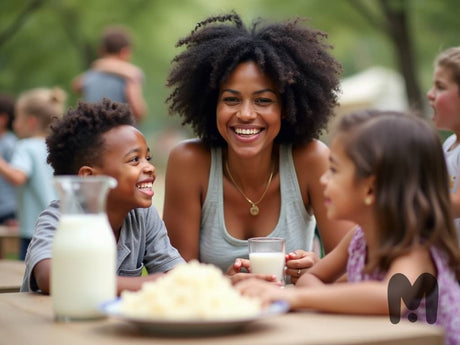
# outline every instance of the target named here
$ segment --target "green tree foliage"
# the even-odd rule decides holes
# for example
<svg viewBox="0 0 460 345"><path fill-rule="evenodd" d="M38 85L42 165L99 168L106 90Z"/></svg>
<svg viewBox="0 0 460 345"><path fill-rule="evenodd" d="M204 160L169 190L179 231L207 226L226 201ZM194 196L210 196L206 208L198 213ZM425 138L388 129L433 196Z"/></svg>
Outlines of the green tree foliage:
<svg viewBox="0 0 460 345"><path fill-rule="evenodd" d="M459 21L458 17L460 2L456 0L305 0L235 0L231 2L224 0L182 0L170 1L138 0L120 1L98 0L17 0L0 2L0 90L16 94L33 87L42 86L60 86L69 92L69 105L74 105L78 97L70 92L70 83L73 77L88 67L97 54L96 48L101 30L108 24L123 24L131 28L135 41L133 62L141 67L146 74L145 95L149 109L149 119L141 126L148 131L155 131L169 123L178 123L179 119L167 117L164 102L167 92L164 86L171 58L178 53L175 43L190 31L198 21L212 14L217 14L234 9L248 22L257 17L270 18L277 20L295 16L308 17L309 24L328 33L330 41L334 47L333 53L344 65L344 76L351 75L371 66L380 65L401 71L401 63L398 59L397 47L382 23L390 23L382 5L388 5L394 10L402 6L407 20L407 30L413 51L410 61L422 98L431 81L433 58L439 51L453 45L458 45L457 33Z"/></svg>

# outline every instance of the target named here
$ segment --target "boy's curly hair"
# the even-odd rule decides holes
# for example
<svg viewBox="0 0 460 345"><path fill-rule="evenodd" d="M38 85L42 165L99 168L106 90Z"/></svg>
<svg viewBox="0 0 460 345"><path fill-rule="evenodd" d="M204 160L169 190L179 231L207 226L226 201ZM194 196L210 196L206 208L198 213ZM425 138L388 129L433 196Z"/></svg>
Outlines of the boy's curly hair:
<svg viewBox="0 0 460 345"><path fill-rule="evenodd" d="M51 133L47 136L46 141L48 152L47 162L54 168L54 175L67 175L78 174L79 168L85 165L92 166L97 165L101 161L104 150L104 145L103 134L115 127L123 125L130 125L134 126L134 119L128 105L121 103L113 102L105 98L101 102L89 103L80 101L75 109L70 108L62 118L58 119L51 125Z"/></svg>
<svg viewBox="0 0 460 345"><path fill-rule="evenodd" d="M208 147L227 145L219 133L216 124L216 109L220 84L225 81L239 63L247 61L255 61L261 69L273 79L281 95L283 120L280 132L275 140L279 143L303 143L318 137L327 124L338 102L339 80L343 68L328 52L331 46L322 42L328 35L301 24L304 20L298 18L278 23L263 23L260 19L254 22L251 28L246 28L238 14L233 12L227 15L211 17L197 24L194 30L186 37L178 41L177 47L186 46L186 50L175 57L172 61L173 66L167 80L167 86L174 89L166 100L170 114L178 113L183 119L183 124L191 124L195 132Z"/></svg>

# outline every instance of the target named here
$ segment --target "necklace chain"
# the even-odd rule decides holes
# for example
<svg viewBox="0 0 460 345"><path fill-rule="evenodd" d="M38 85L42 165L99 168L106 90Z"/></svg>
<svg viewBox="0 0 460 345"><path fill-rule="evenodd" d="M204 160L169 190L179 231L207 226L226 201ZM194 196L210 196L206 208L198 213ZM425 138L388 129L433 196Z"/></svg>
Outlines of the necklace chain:
<svg viewBox="0 0 460 345"><path fill-rule="evenodd" d="M226 169L229 176L233 184L241 194L248 202L251 206L249 211L252 216L255 216L259 214L259 208L257 205L262 201L268 190L271 183L274 172L275 167L274 163L268 180L264 191L262 195L259 200L255 202L248 198L244 193L237 183L235 181L231 173L228 165L228 161L226 161Z"/></svg>

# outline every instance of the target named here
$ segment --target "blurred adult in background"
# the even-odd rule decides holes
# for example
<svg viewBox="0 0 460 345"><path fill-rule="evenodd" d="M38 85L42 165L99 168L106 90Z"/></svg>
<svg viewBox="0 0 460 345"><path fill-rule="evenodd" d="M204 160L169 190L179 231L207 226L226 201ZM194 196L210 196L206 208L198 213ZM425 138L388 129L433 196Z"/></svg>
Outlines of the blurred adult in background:
<svg viewBox="0 0 460 345"><path fill-rule="evenodd" d="M2 92L0 95L0 157L7 162L11 161L15 143L17 138L12 129L12 125L14 118L14 114L15 100L13 96ZM0 173L0 224L10 225L14 225L17 223L16 218L16 197L14 188Z"/></svg>
<svg viewBox="0 0 460 345"><path fill-rule="evenodd" d="M185 50L173 59L173 65L166 84L173 89L168 99L170 113L177 113L184 118L184 123L191 124L199 139L182 142L173 149L169 157L166 174L164 220L172 243L186 260L198 259L203 262L215 264L230 275L249 269L247 238L261 236L286 238L286 271L293 282L319 259L312 251L316 223L326 252L330 252L352 226L351 222L329 221L326 216L325 199L319 178L328 168L329 148L316 139L326 126L336 105L341 66L328 52L329 45L323 42L326 35L303 24L301 18L278 23L257 22L247 29L236 13L226 15L207 18L198 24L191 34L178 42L177 46L185 46Z"/></svg>
<svg viewBox="0 0 460 345"><path fill-rule="evenodd" d="M138 123L145 117L147 110L146 104L143 95L143 90L144 74L141 69L130 62L132 53L132 40L127 29L121 26L110 26L103 31L100 43L99 50L100 58L94 61L90 69L74 78L72 82L72 89L79 94L81 94L83 99L88 102L95 102L100 101L104 98L108 98L115 102L128 103L133 114Z"/></svg>
<svg viewBox="0 0 460 345"><path fill-rule="evenodd" d="M35 223L41 211L45 209L51 201L58 198L52 181L53 173L51 166L46 162L47 154L45 140L50 128L50 124L55 117L61 117L64 111L66 94L61 88L35 88L27 91L18 96L15 108L15 119L13 123L13 127L19 139L16 143L13 155L9 163L0 157L0 174L11 184L17 187L17 211L20 229L19 233L21 240L20 259L24 260L34 229Z"/></svg>

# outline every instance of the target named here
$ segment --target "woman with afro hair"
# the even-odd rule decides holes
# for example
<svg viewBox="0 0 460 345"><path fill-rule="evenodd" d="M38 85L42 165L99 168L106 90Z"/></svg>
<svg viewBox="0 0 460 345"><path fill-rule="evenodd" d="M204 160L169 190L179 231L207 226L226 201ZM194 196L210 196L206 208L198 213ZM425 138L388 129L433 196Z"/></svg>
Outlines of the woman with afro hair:
<svg viewBox="0 0 460 345"><path fill-rule="evenodd" d="M172 91L167 100L170 114L178 114L183 117L183 124L190 124L198 138L179 143L170 153L167 167L163 218L172 243L186 260L198 259L202 262L215 264L230 276L249 269L247 238L255 237L282 237L286 239L286 273L293 282L319 259L312 251L316 224L326 253L332 250L353 224L328 220L326 216L325 200L319 180L328 167L329 149L317 139L326 127L336 105L341 65L327 52L331 47L323 42L327 34L310 28L299 18L271 24L258 19L249 29L235 12L226 15L211 17L197 24L194 30L176 45L186 49L174 58L167 82ZM274 280L273 276L258 276L267 280Z"/></svg>

